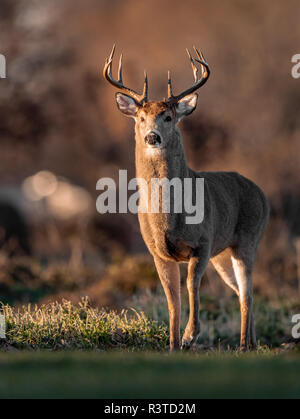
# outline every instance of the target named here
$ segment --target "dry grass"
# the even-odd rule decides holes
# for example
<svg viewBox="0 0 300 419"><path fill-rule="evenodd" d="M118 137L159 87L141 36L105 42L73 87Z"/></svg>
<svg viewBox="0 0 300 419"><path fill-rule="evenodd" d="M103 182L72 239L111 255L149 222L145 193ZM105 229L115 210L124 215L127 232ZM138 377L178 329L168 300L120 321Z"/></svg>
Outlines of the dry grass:
<svg viewBox="0 0 300 419"><path fill-rule="evenodd" d="M168 312L164 297L160 294L149 292L128 302L135 306L137 310L133 309L123 310L119 312L91 307L87 298L83 299L77 305L65 300L60 303L56 302L38 306L29 305L18 308L14 308L8 305L2 305L2 310L5 314L7 326L7 339L5 344L17 349L82 350L101 350L112 349L141 350L150 349L163 350L168 348ZM226 299L219 302L204 295L202 299L202 307L200 315L202 327L196 350L205 351L235 351L238 345L239 339L240 319L239 308L236 300ZM282 303L275 306L265 301L257 301L255 305L255 314L259 344L258 352L279 348L283 349L287 343L292 342L291 331L292 325L291 321L292 315L300 311L299 304ZM185 324L188 316L188 304L184 298L182 314L182 328Z"/></svg>
<svg viewBox="0 0 300 419"><path fill-rule="evenodd" d="M124 310L119 314L113 311L100 310L90 307L87 299L83 299L77 306L68 301L39 306L24 306L18 310L7 305L1 306L6 319L6 340L5 345L19 349L29 349L72 350L79 349L83 350L125 349L161 349L166 346L167 334L165 326L149 319L141 312L139 313L133 310L129 311Z"/></svg>

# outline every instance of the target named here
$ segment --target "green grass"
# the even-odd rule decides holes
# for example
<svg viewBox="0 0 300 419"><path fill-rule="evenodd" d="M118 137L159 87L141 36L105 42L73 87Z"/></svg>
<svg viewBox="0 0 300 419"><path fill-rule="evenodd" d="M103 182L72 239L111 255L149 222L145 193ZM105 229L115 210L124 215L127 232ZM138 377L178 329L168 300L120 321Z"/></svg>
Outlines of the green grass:
<svg viewBox="0 0 300 419"><path fill-rule="evenodd" d="M162 398L300 398L300 358L291 358L266 354L258 356L248 355L225 355L173 354L113 352L108 353L98 352L52 352L30 353L16 353L0 354L0 398Z"/></svg>
<svg viewBox="0 0 300 419"><path fill-rule="evenodd" d="M296 345L281 345L282 340L288 341L290 330L290 316L294 309L283 305L273 308L264 302L256 307L258 329L269 346L263 345L253 354L240 354L234 346L238 336L239 322L238 307L231 302L217 306L214 300L202 301L204 307L201 312L201 318L204 325L200 340L211 346L199 345L194 352L168 354L168 329L163 319L167 320L167 312L160 296L149 295L143 305L149 315L131 309L119 312L102 310L91 307L85 298L77 306L68 301L38 306L27 305L17 309L3 304L1 310L6 316L6 340L0 340L0 398L43 398L47 397L90 398L227 398L231 397L280 398L300 397L300 353Z"/></svg>
<svg viewBox="0 0 300 419"><path fill-rule="evenodd" d="M2 346L8 345L16 349L80 350L111 349L115 348L122 349L162 349L166 347L168 338L166 326L146 317L143 312L139 313L132 309L128 311L123 309L120 313L90 307L87 299L82 299L78 305L74 305L70 302L66 301L39 306L24 305L20 310L6 305L1 305L6 321L6 342L2 342Z"/></svg>
<svg viewBox="0 0 300 419"><path fill-rule="evenodd" d="M0 342L0 349L7 344L11 347L19 349L42 350L98 350L115 349L138 350L166 350L168 346L168 311L164 296L160 294L148 294L146 298L134 301L132 305L138 309L123 310L119 312L91 307L86 297L77 305L65 300L61 303L56 302L42 305L29 305L21 307L12 307L8 305L0 305L0 310L4 312L6 320L6 342ZM219 302L210 298L202 296L202 308L200 313L201 331L198 343L198 350L220 350L224 351L233 350L238 346L240 329L240 313L237 299L230 299ZM278 348L284 343L291 341L292 315L299 312L299 306L279 304L275 306L266 301L258 301L255 306L256 330L261 347ZM188 305L186 299L183 299L182 310L182 333L188 317Z"/></svg>

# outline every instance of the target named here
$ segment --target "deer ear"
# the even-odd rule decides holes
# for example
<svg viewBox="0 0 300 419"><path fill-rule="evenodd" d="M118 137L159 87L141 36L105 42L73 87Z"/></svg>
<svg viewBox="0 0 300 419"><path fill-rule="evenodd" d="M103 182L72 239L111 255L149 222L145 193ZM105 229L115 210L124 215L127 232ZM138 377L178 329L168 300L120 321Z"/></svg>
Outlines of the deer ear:
<svg viewBox="0 0 300 419"><path fill-rule="evenodd" d="M197 105L198 94L196 92L195 94L191 94L186 96L179 101L176 106L176 112L178 120L178 122L181 118L190 114L194 111Z"/></svg>
<svg viewBox="0 0 300 419"><path fill-rule="evenodd" d="M131 117L135 117L139 107L139 105L134 99L127 95L122 93L116 93L116 100L118 108L122 113L126 115Z"/></svg>

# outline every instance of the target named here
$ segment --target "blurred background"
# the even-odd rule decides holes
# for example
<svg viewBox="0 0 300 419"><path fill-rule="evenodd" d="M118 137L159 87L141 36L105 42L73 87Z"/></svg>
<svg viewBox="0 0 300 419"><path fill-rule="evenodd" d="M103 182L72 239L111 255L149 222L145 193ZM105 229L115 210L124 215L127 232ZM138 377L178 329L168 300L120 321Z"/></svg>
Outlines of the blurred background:
<svg viewBox="0 0 300 419"><path fill-rule="evenodd" d="M140 236L137 216L130 214L101 215L96 212L96 182L101 177L111 177L118 180L118 169L127 169L129 178L134 177L134 145L133 122L119 113L115 105L115 90L104 81L102 74L104 62L114 42L124 54L124 79L129 86L139 91L142 87L144 67L149 72L150 99L162 99L167 93L167 69L172 71L175 94L191 84L192 74L185 50L195 45L203 51L212 71L210 80L200 92L197 111L180 123L189 165L196 170L222 170L237 171L253 180L265 191L272 207L270 223L259 250L254 277L255 293L263 299L300 299L300 191L299 187L300 147L300 82L291 77L291 57L299 51L300 28L299 21L300 5L298 0L274 1L215 0L205 1L154 0L147 2L135 0L1 0L0 15L0 52L7 58L7 78L0 80L0 301L12 304L47 301L68 298L75 301L87 294L94 305L119 308L135 304L138 298L150 304L158 293L159 282L151 259ZM232 295L210 267L203 280L202 292L217 299Z"/></svg>

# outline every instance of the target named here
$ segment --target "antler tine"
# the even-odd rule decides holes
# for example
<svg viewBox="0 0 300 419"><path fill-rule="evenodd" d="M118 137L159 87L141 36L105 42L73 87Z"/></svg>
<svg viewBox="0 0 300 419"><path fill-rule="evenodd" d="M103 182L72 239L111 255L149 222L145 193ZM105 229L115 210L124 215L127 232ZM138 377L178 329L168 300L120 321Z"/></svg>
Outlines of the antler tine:
<svg viewBox="0 0 300 419"><path fill-rule="evenodd" d="M119 61L118 76L118 81L123 84L122 75L122 63L123 55L121 52Z"/></svg>
<svg viewBox="0 0 300 419"><path fill-rule="evenodd" d="M170 76L168 76L168 91L169 101L173 103L177 102L184 97L192 93L201 87L207 81L210 74L210 70L208 64L205 59L202 53L198 51L198 50L194 45L195 54L196 52L197 57L193 57L188 49L186 49L189 59L190 60L194 78L194 82L192 86L177 96L173 96L172 92L171 81ZM195 63L196 62L201 65L201 77L202 78L198 79L198 68Z"/></svg>
<svg viewBox="0 0 300 419"><path fill-rule="evenodd" d="M194 60L191 54L190 55L190 51L186 48L187 53L191 63L193 73L195 82L197 82L197 77L198 69L195 64Z"/></svg>
<svg viewBox="0 0 300 419"><path fill-rule="evenodd" d="M198 60L196 57L195 59L197 62L201 64L202 74L203 78L204 77L208 77L209 73L209 70L207 62L201 50L199 53L199 51L195 46L193 47L198 57ZM207 76L204 74L207 72L208 72Z"/></svg>
<svg viewBox="0 0 300 419"><path fill-rule="evenodd" d="M173 94L172 93L172 88L171 75L169 70L168 72L168 99L172 98Z"/></svg>
<svg viewBox="0 0 300 419"><path fill-rule="evenodd" d="M143 95L144 101L147 101L148 99L148 78L146 70L144 70L144 80Z"/></svg>
<svg viewBox="0 0 300 419"><path fill-rule="evenodd" d="M115 52L116 44L114 44L111 51L109 58L106 60L110 63L111 63L113 59L114 54Z"/></svg>
<svg viewBox="0 0 300 419"><path fill-rule="evenodd" d="M140 104L147 101L148 97L148 81L146 71L145 73L144 86L142 95L140 95L133 90L125 86L124 87L122 76L122 66L123 54L120 55L118 73L118 80L115 80L112 75L112 64L115 51L115 44L114 44L109 57L105 61L103 73L105 79L111 84L115 87L124 92L136 100Z"/></svg>

